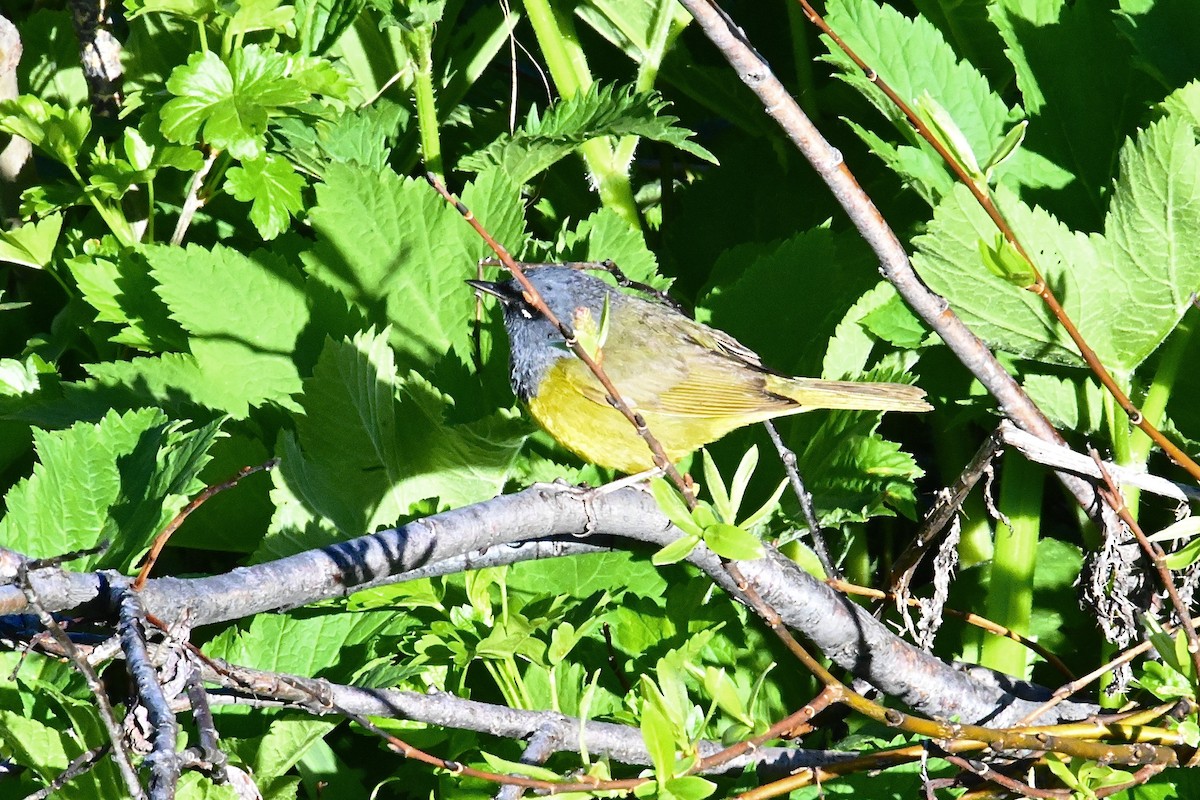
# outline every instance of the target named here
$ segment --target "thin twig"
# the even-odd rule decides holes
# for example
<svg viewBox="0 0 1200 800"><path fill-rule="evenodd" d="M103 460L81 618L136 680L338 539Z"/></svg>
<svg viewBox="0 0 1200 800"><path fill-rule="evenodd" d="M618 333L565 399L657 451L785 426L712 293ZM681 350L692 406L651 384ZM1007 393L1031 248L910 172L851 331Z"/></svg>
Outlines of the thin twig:
<svg viewBox="0 0 1200 800"><path fill-rule="evenodd" d="M1057 656L1035 641L980 615L946 607L945 612L992 634L1016 641L1040 656L1070 679L1074 680L1074 674ZM898 595L893 591L883 591L850 583L844 580L831 579L826 581L834 589L845 594L861 596L881 600L894 600ZM920 607L920 601L910 596L906 601L909 606Z"/></svg>
<svg viewBox="0 0 1200 800"><path fill-rule="evenodd" d="M831 578L841 577L829 554L823 535L823 530L817 518L811 493L807 490L798 471L796 454L786 446L772 421L766 420L763 424L780 457L792 489L799 503L809 529L813 548L827 576Z"/></svg>
<svg viewBox="0 0 1200 800"><path fill-rule="evenodd" d="M45 800L55 794L73 780L94 768L111 749L111 743L105 743L96 747L90 748L72 760L65 769L53 778L51 782L41 789L26 796L23 800Z"/></svg>
<svg viewBox="0 0 1200 800"><path fill-rule="evenodd" d="M278 459L271 459L261 464L243 467L233 476L223 482L206 487L189 502L156 537L132 586L133 592L141 591L159 555L169 539L188 517L193 512L214 495L236 486L240 481L251 474L272 469L278 464Z"/></svg>
<svg viewBox="0 0 1200 800"><path fill-rule="evenodd" d="M175 228L169 243L177 246L181 244L195 214L205 201L199 195L205 179L219 155L219 151L214 148L208 148L204 162L194 175L192 179Z"/></svg>

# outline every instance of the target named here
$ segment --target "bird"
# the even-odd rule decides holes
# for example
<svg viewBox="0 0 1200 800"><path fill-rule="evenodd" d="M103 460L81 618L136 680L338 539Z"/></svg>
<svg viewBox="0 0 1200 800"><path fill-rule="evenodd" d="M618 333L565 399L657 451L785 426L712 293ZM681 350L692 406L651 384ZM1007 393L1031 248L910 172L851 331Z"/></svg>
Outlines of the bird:
<svg viewBox="0 0 1200 800"><path fill-rule="evenodd" d="M922 389L907 384L826 380L782 375L764 366L758 355L726 333L696 321L667 304L627 294L599 278L569 267L547 266L527 270L525 274L555 316L596 349L591 353L633 411L640 415L672 463L742 426L816 409L846 409L919 412L931 409ZM569 348L560 330L536 309L516 279L499 282L468 280L470 286L499 300L510 347L510 382L515 395L525 404L535 421L558 442L587 462L631 475L652 471L657 466L650 448L627 418L608 400L608 394L588 365Z"/></svg>

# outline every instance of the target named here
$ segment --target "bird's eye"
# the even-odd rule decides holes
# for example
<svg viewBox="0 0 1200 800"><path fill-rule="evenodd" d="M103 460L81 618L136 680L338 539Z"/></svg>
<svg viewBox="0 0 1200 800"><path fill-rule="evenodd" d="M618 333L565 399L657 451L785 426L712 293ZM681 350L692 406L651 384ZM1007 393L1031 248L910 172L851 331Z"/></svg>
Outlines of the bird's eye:
<svg viewBox="0 0 1200 800"><path fill-rule="evenodd" d="M528 306L522 305L519 310L523 318L528 319L532 319L534 315Z"/></svg>

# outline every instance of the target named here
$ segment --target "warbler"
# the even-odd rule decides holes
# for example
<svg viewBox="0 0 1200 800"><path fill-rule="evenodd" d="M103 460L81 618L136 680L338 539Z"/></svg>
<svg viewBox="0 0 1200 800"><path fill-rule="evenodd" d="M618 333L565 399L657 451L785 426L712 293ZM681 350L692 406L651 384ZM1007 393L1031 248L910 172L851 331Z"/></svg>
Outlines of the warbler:
<svg viewBox="0 0 1200 800"><path fill-rule="evenodd" d="M640 414L672 463L735 429L772 418L817 409L929 411L922 389L904 384L823 380L779 375L763 365L758 355L728 334L695 321L667 305L623 293L597 277L566 267L542 267L525 272L556 317L572 327L631 408ZM492 282L471 280L466 283L500 300L511 351L510 376L513 392L526 404L534 419L557 441L587 461L633 475L656 467L651 451L630 422L607 399L608 394L589 367L567 345L559 330L532 306L518 281Z"/></svg>

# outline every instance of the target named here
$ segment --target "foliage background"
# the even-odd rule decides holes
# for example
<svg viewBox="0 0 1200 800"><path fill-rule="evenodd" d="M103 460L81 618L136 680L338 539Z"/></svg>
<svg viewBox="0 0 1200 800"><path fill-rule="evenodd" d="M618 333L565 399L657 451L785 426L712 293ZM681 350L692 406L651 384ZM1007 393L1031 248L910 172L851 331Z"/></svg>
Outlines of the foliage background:
<svg viewBox="0 0 1200 800"><path fill-rule="evenodd" d="M614 259L629 277L663 288L786 373L920 382L938 407L923 420L843 413L805 415L782 424L850 580L880 584L936 489L951 482L998 416L981 387L880 279L871 255L813 174L677 6L651 1L513 4L510 30L501 6L469 2L127 0L118 29L125 73L122 115L92 119L68 10L51 1L8 10L26 48L18 73L22 97L0 105L0 128L34 143L35 161L4 198L0 280L0 543L33 557L113 542L75 567L130 569L155 533L203 486L276 456L282 465L210 501L178 531L158 573L212 573L301 551L554 478L596 482L612 477L574 460L523 418L507 386L507 347L493 312L476 332L468 279L488 249L418 176L423 163L443 175L501 242L527 260ZM828 20L902 95L959 134L957 154L975 159L1050 283L1117 379L1193 454L1200 427L1191 370L1197 346L1180 320L1200 282L1200 157L1193 132L1200 110L1200 11L1188 0L897 2L831 0ZM709 687L681 665L725 668L746 709L688 722L692 736L735 736L804 704L816 689L737 607L712 596L710 583L687 567L652 568L645 554L614 553L374 589L350 600L203 631L206 652L252 666L367 685L446 689L472 698L637 723L639 696L606 667L605 625L624 675L678 676L705 709ZM1053 319L987 256L996 235L952 176L870 84L785 4L736 3L728 10L833 142L909 248L920 273L996 351L1073 444L1096 443L1120 462L1170 472L1097 387ZM1033 536L1015 553L977 494L968 502L952 600L1033 636L1081 672L1110 653L1070 589L1096 536L1042 470L1004 461L999 510ZM475 796L488 788L378 755L376 742L336 722L231 707L220 712L219 727L270 797L363 796ZM79 679L59 663L33 656L0 691L0 738L29 792L100 734ZM1056 683L1044 663L952 624L937 637L936 652ZM516 758L517 744L402 724L403 736L450 759ZM854 721L829 726L809 746L888 741L892 734ZM752 444L770 452L761 430L743 430L710 449L725 473ZM104 765L78 781L76 797L115 797L116 773ZM805 527L788 498L762 533L789 542ZM783 470L766 457L749 490L752 502L767 499ZM1020 148L1000 164L986 163L1021 119L1029 122ZM1171 522L1175 509L1151 500L1139 509L1148 528ZM898 773L885 791L904 797L918 778ZM181 796L221 796L191 775ZM1155 797L1173 797L1179 776L1156 778ZM5 675L20 656L1 654Z"/></svg>

